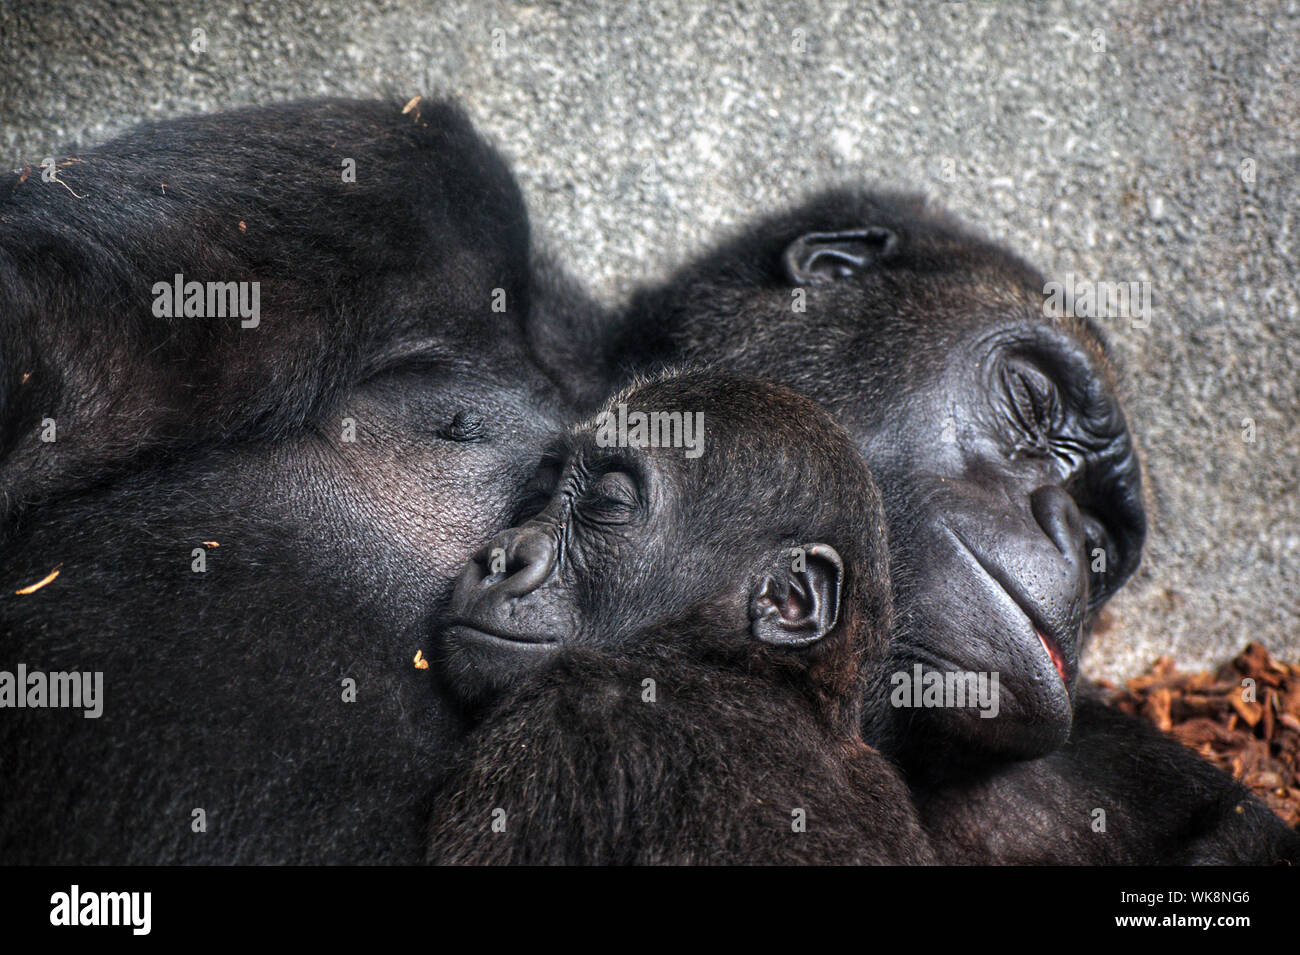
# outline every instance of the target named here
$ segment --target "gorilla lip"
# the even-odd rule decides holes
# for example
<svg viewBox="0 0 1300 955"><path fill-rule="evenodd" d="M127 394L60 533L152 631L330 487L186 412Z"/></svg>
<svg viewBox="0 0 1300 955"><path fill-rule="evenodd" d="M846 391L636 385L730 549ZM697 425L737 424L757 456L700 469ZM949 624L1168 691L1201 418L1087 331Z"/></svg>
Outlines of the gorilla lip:
<svg viewBox="0 0 1300 955"><path fill-rule="evenodd" d="M1050 641L1039 629L1035 628L1035 632L1055 667L1063 682L1068 686L1069 680L1067 666L1064 659L1057 648L1054 642Z"/></svg>
<svg viewBox="0 0 1300 955"><path fill-rule="evenodd" d="M1046 629L1031 608L1016 592L1014 587L1003 581L1003 575L995 568L990 566L980 554L974 550L958 532L949 526L949 532L963 549L967 551L989 579L1007 595L1024 616L1039 640L1064 686L1068 688L1070 684L1070 668L1057 642L1045 633Z"/></svg>
<svg viewBox="0 0 1300 955"><path fill-rule="evenodd" d="M556 645L559 641L522 634L506 634L486 629L477 624L460 619L448 621L444 628L444 633L449 634L454 630L460 630L476 638L487 638L494 642L529 647L547 647Z"/></svg>

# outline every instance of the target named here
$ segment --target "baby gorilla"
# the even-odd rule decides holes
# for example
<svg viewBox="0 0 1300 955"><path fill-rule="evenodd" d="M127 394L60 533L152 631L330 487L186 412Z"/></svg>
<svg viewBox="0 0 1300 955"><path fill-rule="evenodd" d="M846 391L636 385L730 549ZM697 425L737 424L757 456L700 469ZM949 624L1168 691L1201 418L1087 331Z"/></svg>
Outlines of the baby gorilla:
<svg viewBox="0 0 1300 955"><path fill-rule="evenodd" d="M492 540L462 572L436 650L439 679L469 709L486 715L435 802L430 860L438 863L601 864L919 863L933 861L905 788L881 756L862 742L858 731L863 671L883 655L891 613L884 526L878 492L862 458L841 428L812 401L782 388L741 378L688 374L652 380L613 398L602 414L568 435L538 470L537 492L549 499L540 513Z"/></svg>

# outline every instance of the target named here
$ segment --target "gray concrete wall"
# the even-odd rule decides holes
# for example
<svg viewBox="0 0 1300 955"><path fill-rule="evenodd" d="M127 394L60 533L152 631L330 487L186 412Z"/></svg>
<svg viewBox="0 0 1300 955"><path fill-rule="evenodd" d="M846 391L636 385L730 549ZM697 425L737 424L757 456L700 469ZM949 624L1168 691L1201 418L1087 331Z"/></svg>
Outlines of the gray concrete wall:
<svg viewBox="0 0 1300 955"><path fill-rule="evenodd" d="M1300 301L1294 281L1300 233L1300 5L1294 2L954 2L869 4L858 0L743 3L426 3L366 0L302 4L0 2L0 161L10 167L102 140L140 120L320 94L454 93L514 162L543 237L607 300L664 271L724 229L819 185L847 180L923 190L1059 276L1151 283L1154 312L1148 328L1107 321L1135 426L1145 445L1158 513L1143 567L1110 616L1087 662L1094 675L1124 676L1165 651L1189 665L1210 664L1253 638L1292 658L1300 656ZM189 49L196 28L206 31L206 53ZM1245 418L1255 422L1255 442L1242 440Z"/></svg>

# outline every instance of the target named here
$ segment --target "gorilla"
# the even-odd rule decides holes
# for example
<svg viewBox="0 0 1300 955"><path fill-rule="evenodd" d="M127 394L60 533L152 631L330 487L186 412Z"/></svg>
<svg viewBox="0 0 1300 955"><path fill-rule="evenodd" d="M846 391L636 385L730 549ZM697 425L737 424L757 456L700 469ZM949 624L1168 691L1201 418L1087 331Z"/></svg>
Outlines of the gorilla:
<svg viewBox="0 0 1300 955"><path fill-rule="evenodd" d="M848 436L811 400L779 387L724 375L690 373L643 383L612 398L600 415L568 435L541 466L551 498L539 514L493 538L462 571L435 647L446 691L469 709L489 712L435 803L430 858L440 863L605 864L917 863L933 860L904 786L892 768L859 737L862 667L885 653L890 611L887 555L878 492ZM677 422L697 416L705 445L695 458L666 441L618 446L602 439L601 422L638 416L670 423L651 435L670 437Z"/></svg>
<svg viewBox="0 0 1300 955"><path fill-rule="evenodd" d="M910 741L925 740L923 768L955 768L992 756L1023 759L1059 749L1069 734L1081 636L1089 610L1100 605L1136 567L1145 529L1138 458L1113 390L1100 338L1086 321L1044 319L1042 279L1025 264L909 198L833 192L746 230L657 287L642 290L608 332L594 388L610 388L629 372L685 359L780 382L813 397L841 421L866 455L885 498L899 627L884 673L925 669L1000 672L1002 700L996 721L970 710L889 708L869 714L873 734L902 758L921 750ZM1105 562L1084 559L1100 548Z"/></svg>
<svg viewBox="0 0 1300 955"><path fill-rule="evenodd" d="M942 786L913 786L913 796L941 860L947 864L1088 865L1250 865L1300 864L1300 836L1242 785L1172 737L1107 705L1095 688L1081 686L1071 737L1062 749L1039 759L987 767Z"/></svg>
<svg viewBox="0 0 1300 955"><path fill-rule="evenodd" d="M888 657L873 671L864 734L905 771L935 844L964 861L1154 861L1165 858L1139 836L1126 842L1115 830L1088 852L1093 808L1136 815L1120 831L1153 833L1164 851L1176 841L1188 861L1273 860L1295 837L1231 779L1128 718L1081 697L1077 663L1089 619L1136 568L1146 530L1140 464L1115 388L1104 341L1092 321L1045 315L1043 277L1023 261L913 197L837 189L750 226L657 285L641 289L618 317L593 330L577 312L566 338L596 357L594 371L577 372L572 352L544 341L539 346L576 402L587 404L636 373L683 360L779 382L813 398L835 415L863 451L881 488L889 535L897 623ZM899 682L967 674L998 674L1000 707L992 720L972 706L897 706ZM1043 837L1026 817L1087 834L1072 842ZM1157 801L1156 792L1184 792L1177 800ZM1150 781L1153 766L1165 775L1158 786Z"/></svg>
<svg viewBox="0 0 1300 955"><path fill-rule="evenodd" d="M0 754L9 795L0 803L0 862L34 863L419 861L424 856L429 793L463 727L426 672L425 620L447 602L458 569L513 513L545 442L574 419L556 386L528 353L529 323L545 320L545 297L570 283L540 268L521 195L507 166L451 104L324 100L150 124L52 165L6 175L0 197L0 670L103 674L103 716L46 708L7 709L0 720Z"/></svg>
<svg viewBox="0 0 1300 955"><path fill-rule="evenodd" d="M1080 323L1044 323L1006 254L896 200L867 199L779 220L612 320L530 243L528 216L509 168L451 104L323 100L145 125L103 146L3 177L0 210L0 671L103 675L102 716L28 705L0 717L0 755L10 796L0 802L0 862L415 862L425 857L431 796L473 714L450 698L426 667L436 620L466 559L525 508L526 482L549 438L646 360L676 360L692 327L703 358L748 352L752 372L770 377L810 328L819 333L791 385L824 401L879 464L901 622L896 661L873 666L877 705L902 661L1023 636L1002 717L988 725L960 714L869 709L863 727L909 772L933 833L948 827L960 851L970 818L943 815L945 793L1033 798L1003 760L1052 749L1069 730L1069 706L1054 723L1060 674L1075 697L1069 580L1081 567L1037 542L1015 487L1033 485L1035 465L1078 503L1080 524L1110 558L1085 589L1093 608L1130 573L1142 540L1138 475L1121 418L1112 445L1088 451L1106 432L1078 409L1110 396L1095 342ZM1087 371L1043 358L1080 433L995 458L993 387L962 380L959 343L1006 322L1032 357L1054 335ZM1095 781L1113 805L1137 799L1110 733L1086 750L1083 699L1067 747L1022 767ZM1199 760L1171 752L1159 765L1190 780L1186 808L1210 820L1237 792L1221 788L1205 810ZM1038 851L1011 809L975 826L1005 829L1001 859ZM1052 542L1076 533L1067 507L1051 492L1031 509L1034 524L1064 513ZM931 742L956 789L920 782ZM1038 651L1012 607L1020 586L1032 600ZM1017 373L999 381L1032 404L1036 378ZM951 441L934 443L934 408L951 410ZM964 573L943 580L944 561L925 552L927 534ZM674 325L654 332L644 317L661 308ZM950 516L970 559L940 532Z"/></svg>

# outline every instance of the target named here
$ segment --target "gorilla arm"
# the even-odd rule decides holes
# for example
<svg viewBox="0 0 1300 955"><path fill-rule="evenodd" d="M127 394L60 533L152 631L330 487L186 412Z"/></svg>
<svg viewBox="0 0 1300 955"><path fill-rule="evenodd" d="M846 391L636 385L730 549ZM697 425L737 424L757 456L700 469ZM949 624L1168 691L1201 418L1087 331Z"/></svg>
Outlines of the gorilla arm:
<svg viewBox="0 0 1300 955"><path fill-rule="evenodd" d="M1107 706L1093 689L1085 687L1076 709L1074 732L1064 748L1040 759L1009 765L932 788L920 788L915 795L924 824L943 860L949 864L1262 865L1300 862L1300 837L1239 783L1148 723Z"/></svg>

